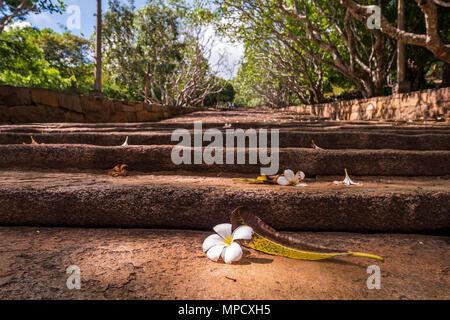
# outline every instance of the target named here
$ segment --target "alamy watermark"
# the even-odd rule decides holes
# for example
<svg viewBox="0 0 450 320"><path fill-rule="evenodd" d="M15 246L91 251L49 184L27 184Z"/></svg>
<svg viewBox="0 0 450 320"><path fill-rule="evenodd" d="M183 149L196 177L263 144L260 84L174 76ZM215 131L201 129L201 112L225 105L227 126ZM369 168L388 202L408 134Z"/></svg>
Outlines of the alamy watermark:
<svg viewBox="0 0 450 320"><path fill-rule="evenodd" d="M81 288L81 270L78 266L74 265L72 265L68 267L67 266L66 273L70 275L66 281L66 285L69 290L75 290L73 289L80 290Z"/></svg>
<svg viewBox="0 0 450 320"><path fill-rule="evenodd" d="M373 289L380 290L381 288L381 271L379 266L375 265L372 265L367 268L367 273L371 275L367 278L367 288L370 290L375 290Z"/></svg>
<svg viewBox="0 0 450 320"><path fill-rule="evenodd" d="M81 8L77 5L70 5L67 9L67 13L70 14L70 15L66 21L66 25L69 30L77 30L81 29Z"/></svg>
<svg viewBox="0 0 450 320"><path fill-rule="evenodd" d="M202 121L194 122L194 144L192 147L192 134L186 129L177 129L172 133L171 140L180 143L173 148L171 156L172 161L175 165L188 164L200 165L203 164L211 165L216 164L220 165L225 164L229 165L240 164L246 164L246 160L253 165L259 164L266 167L261 168L261 175L274 175L278 173L279 169L279 129L270 130L270 150L268 146L268 135L269 133L267 129L250 129L246 130L240 129L226 129L224 138L224 133L218 129L211 128L203 132ZM203 142L209 142L211 143L203 149ZM248 145L245 143L248 139Z"/></svg>
<svg viewBox="0 0 450 320"><path fill-rule="evenodd" d="M370 14L366 22L368 29L372 30L377 29L381 29L381 10L380 6L372 5L367 8L367 13Z"/></svg>

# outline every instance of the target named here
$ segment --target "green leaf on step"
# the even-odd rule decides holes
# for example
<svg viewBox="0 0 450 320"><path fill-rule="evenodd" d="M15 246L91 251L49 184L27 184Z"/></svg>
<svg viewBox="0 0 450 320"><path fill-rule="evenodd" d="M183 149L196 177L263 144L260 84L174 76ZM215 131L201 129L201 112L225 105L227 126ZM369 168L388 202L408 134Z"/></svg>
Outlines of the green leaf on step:
<svg viewBox="0 0 450 320"><path fill-rule="evenodd" d="M243 207L239 207L232 212L231 217L231 222L234 229L241 225L246 225L251 227L254 232L251 240L243 240L242 244L250 248L269 254L287 257L292 259L309 260L321 260L334 257L350 256L365 257L385 262L383 258L375 255L341 250L337 250L321 246L311 245L297 238L284 234L279 233L274 229L263 222L260 218L255 215L247 208Z"/></svg>

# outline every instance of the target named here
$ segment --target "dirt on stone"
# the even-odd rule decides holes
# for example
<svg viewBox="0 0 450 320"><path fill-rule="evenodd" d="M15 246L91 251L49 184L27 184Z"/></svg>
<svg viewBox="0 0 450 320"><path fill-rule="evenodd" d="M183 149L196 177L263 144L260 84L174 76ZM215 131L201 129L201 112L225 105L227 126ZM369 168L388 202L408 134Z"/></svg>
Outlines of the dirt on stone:
<svg viewBox="0 0 450 320"><path fill-rule="evenodd" d="M361 258L349 257L332 259L319 262L294 260L260 253L250 249L244 249L244 256L241 261L230 265L210 261L202 251L201 246L204 239L214 232L130 229L73 229L18 227L8 228L0 227L0 299L247 299L251 300L266 299L450 299L449 256L449 238L420 235L405 235L383 234L371 235L336 233L298 233L305 241L314 241L337 248L349 248L355 251L363 251L381 255L386 259L385 263ZM72 265L78 266L81 271L81 290L69 290L65 284L69 276L65 270ZM381 289L368 289L367 282L369 275L366 268L375 264L381 269Z"/></svg>

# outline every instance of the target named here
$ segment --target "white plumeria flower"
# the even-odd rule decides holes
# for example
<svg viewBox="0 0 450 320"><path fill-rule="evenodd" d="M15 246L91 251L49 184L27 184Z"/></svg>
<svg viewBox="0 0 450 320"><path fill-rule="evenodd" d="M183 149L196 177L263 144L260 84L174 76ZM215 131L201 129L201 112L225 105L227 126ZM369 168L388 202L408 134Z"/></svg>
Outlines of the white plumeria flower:
<svg viewBox="0 0 450 320"><path fill-rule="evenodd" d="M357 183L351 180L348 174L348 172L346 168L345 170L345 175L346 175L344 180L342 181L335 181L334 184L339 185L344 184L348 186L355 185L362 185L359 183Z"/></svg>
<svg viewBox="0 0 450 320"><path fill-rule="evenodd" d="M210 235L203 241L203 251L207 253L207 257L216 263L221 256L225 263L230 264L234 261L237 261L241 259L243 253L239 244L235 240L250 240L252 237L253 229L248 226L240 226L232 232L232 224L218 224L213 229L217 234Z"/></svg>
<svg viewBox="0 0 450 320"><path fill-rule="evenodd" d="M284 171L284 176L280 176L277 180L278 185L289 186L306 187L307 185L308 184L300 183L301 182L299 181L304 180L305 176L304 172L300 171L295 174L294 173L293 171L288 169Z"/></svg>
<svg viewBox="0 0 450 320"><path fill-rule="evenodd" d="M125 141L122 145L122 147L124 147L128 146L128 136L127 136Z"/></svg>

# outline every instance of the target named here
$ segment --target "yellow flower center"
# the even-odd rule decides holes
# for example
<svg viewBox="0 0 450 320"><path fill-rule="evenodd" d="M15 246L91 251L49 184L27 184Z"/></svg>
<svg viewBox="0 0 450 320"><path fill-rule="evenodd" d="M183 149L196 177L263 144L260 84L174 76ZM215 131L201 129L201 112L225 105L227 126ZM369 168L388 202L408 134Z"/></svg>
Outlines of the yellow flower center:
<svg viewBox="0 0 450 320"><path fill-rule="evenodd" d="M229 247L231 244L233 239L231 238L233 237L228 237L224 239L224 241Z"/></svg>
<svg viewBox="0 0 450 320"><path fill-rule="evenodd" d="M297 185L297 181L293 180L290 180L289 183L290 186L296 186Z"/></svg>

